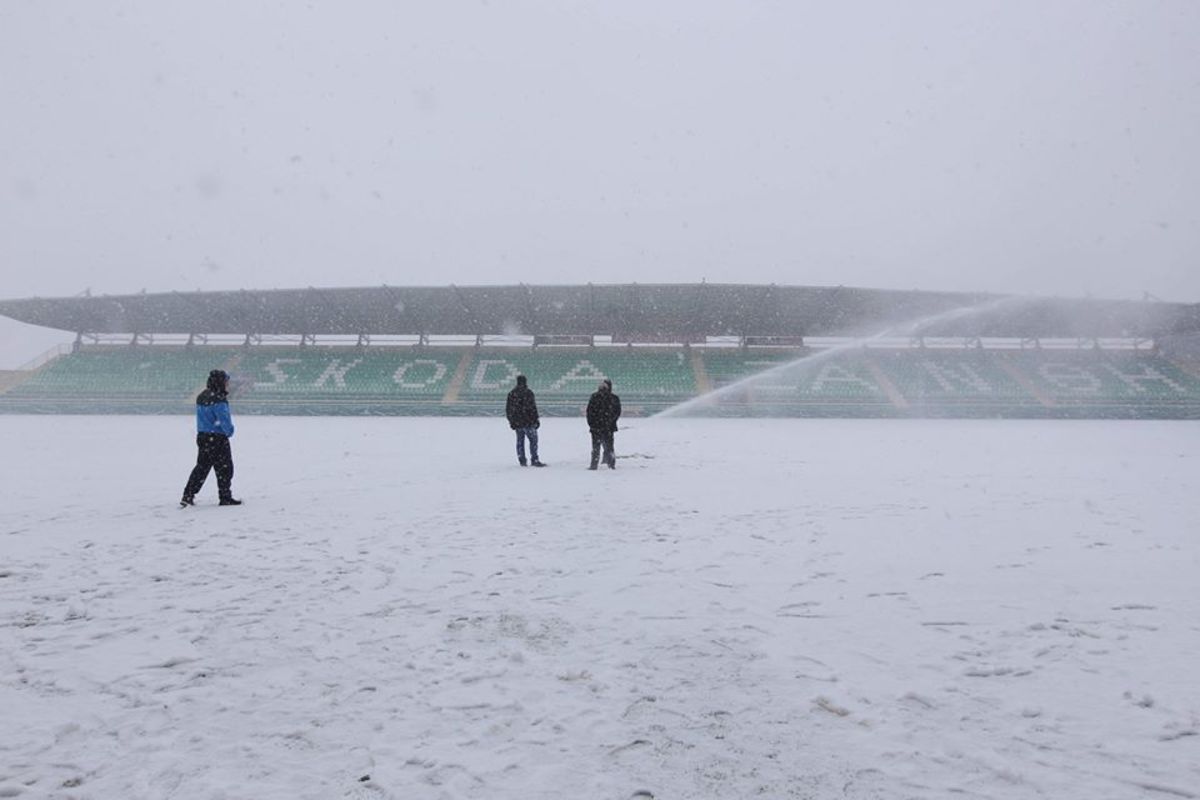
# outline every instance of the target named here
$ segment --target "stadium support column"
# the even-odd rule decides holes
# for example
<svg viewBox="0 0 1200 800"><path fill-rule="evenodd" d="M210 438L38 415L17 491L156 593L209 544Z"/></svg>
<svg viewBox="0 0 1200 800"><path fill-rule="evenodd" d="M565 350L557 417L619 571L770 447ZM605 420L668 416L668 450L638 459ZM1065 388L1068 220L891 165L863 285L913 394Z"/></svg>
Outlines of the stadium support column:
<svg viewBox="0 0 1200 800"><path fill-rule="evenodd" d="M1175 355L1171 356L1161 356L1171 364L1193 378L1200 379L1200 361L1193 361L1181 355Z"/></svg>
<svg viewBox="0 0 1200 800"><path fill-rule="evenodd" d="M452 405L457 404L462 386L465 382L467 373L474 356L474 350L465 350L441 400L442 405Z"/></svg>
<svg viewBox="0 0 1200 800"><path fill-rule="evenodd" d="M1169 336L1154 340L1152 350L1157 356L1163 358L1193 378L1200 379L1200 333L1185 333Z"/></svg>
<svg viewBox="0 0 1200 800"><path fill-rule="evenodd" d="M879 365L871 356L869 352L864 349L863 354L865 364L876 383L884 392L893 406L899 410L906 410L910 407L907 400Z"/></svg>
<svg viewBox="0 0 1200 800"><path fill-rule="evenodd" d="M699 395L703 395L712 391L712 384L708 374L700 352L700 348L690 348L691 352L690 356L691 364L695 382Z"/></svg>
<svg viewBox="0 0 1200 800"><path fill-rule="evenodd" d="M239 368L245 351L240 349L234 351L222 364L222 369L227 373L231 374L237 372Z"/></svg>
<svg viewBox="0 0 1200 800"><path fill-rule="evenodd" d="M1005 355L1001 354L996 360L1001 369L1031 395L1044 407L1051 408L1056 406L1054 399L1041 390L1036 383Z"/></svg>

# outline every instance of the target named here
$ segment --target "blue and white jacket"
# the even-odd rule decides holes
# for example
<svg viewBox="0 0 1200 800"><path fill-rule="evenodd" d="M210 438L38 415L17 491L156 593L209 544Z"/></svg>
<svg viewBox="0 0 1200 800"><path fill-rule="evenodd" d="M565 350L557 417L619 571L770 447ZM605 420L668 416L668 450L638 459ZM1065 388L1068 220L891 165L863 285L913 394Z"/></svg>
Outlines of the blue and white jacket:
<svg viewBox="0 0 1200 800"><path fill-rule="evenodd" d="M226 394L215 392L210 389L205 389L196 397L196 410L197 432L203 434L219 434L231 438L234 434L234 427Z"/></svg>

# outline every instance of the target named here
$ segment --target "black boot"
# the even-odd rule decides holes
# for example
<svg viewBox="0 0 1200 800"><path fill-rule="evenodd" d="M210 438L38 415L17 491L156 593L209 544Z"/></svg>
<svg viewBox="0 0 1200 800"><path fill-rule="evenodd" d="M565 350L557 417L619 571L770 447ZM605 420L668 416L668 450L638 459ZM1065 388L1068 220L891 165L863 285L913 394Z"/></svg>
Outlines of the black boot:
<svg viewBox="0 0 1200 800"><path fill-rule="evenodd" d="M519 465L523 467L527 466L527 462L525 458L520 456L519 461Z"/></svg>
<svg viewBox="0 0 1200 800"><path fill-rule="evenodd" d="M533 467L544 467L547 465L542 462L539 460L535 459L531 462Z"/></svg>
<svg viewBox="0 0 1200 800"><path fill-rule="evenodd" d="M221 498L218 505L223 506L234 506L241 505L242 501L238 499L234 499L233 497Z"/></svg>
<svg viewBox="0 0 1200 800"><path fill-rule="evenodd" d="M184 495L180 501L180 508L185 508L189 506L194 506L194 497L190 495Z"/></svg>

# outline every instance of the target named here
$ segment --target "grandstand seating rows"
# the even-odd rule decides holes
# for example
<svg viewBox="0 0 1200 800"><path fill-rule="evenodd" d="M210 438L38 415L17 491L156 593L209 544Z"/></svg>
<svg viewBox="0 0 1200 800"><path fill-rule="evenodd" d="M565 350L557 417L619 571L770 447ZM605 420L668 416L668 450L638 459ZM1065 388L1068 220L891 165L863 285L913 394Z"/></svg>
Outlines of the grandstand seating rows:
<svg viewBox="0 0 1200 800"><path fill-rule="evenodd" d="M211 368L224 368L232 374L238 413L323 414L503 414L503 400L518 374L526 374L545 415L576 415L601 378L610 378L630 414L651 414L704 394L713 399L695 410L716 415L854 416L1200 417L1200 377L1161 356L1145 350L930 348L848 348L830 351L597 347L593 348L333 347L173 347L167 346L89 346L55 360L0 395L0 411L95 413L186 413Z"/></svg>

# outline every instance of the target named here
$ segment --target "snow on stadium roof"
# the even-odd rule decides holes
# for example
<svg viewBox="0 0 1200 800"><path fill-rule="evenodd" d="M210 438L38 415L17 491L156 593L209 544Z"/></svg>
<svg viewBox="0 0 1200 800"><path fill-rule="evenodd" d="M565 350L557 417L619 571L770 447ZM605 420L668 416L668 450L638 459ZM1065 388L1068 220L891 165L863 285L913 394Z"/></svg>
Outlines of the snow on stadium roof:
<svg viewBox="0 0 1200 800"><path fill-rule="evenodd" d="M706 336L798 337L805 336L863 336L885 331L902 335L1034 338L1071 337L1147 337L1200 330L1200 306L1174 303L1047 298L853 288L701 283L549 286L381 287L144 294L136 295L0 300L0 314L25 323L88 334L415 335L610 335L621 341L700 341Z"/></svg>

